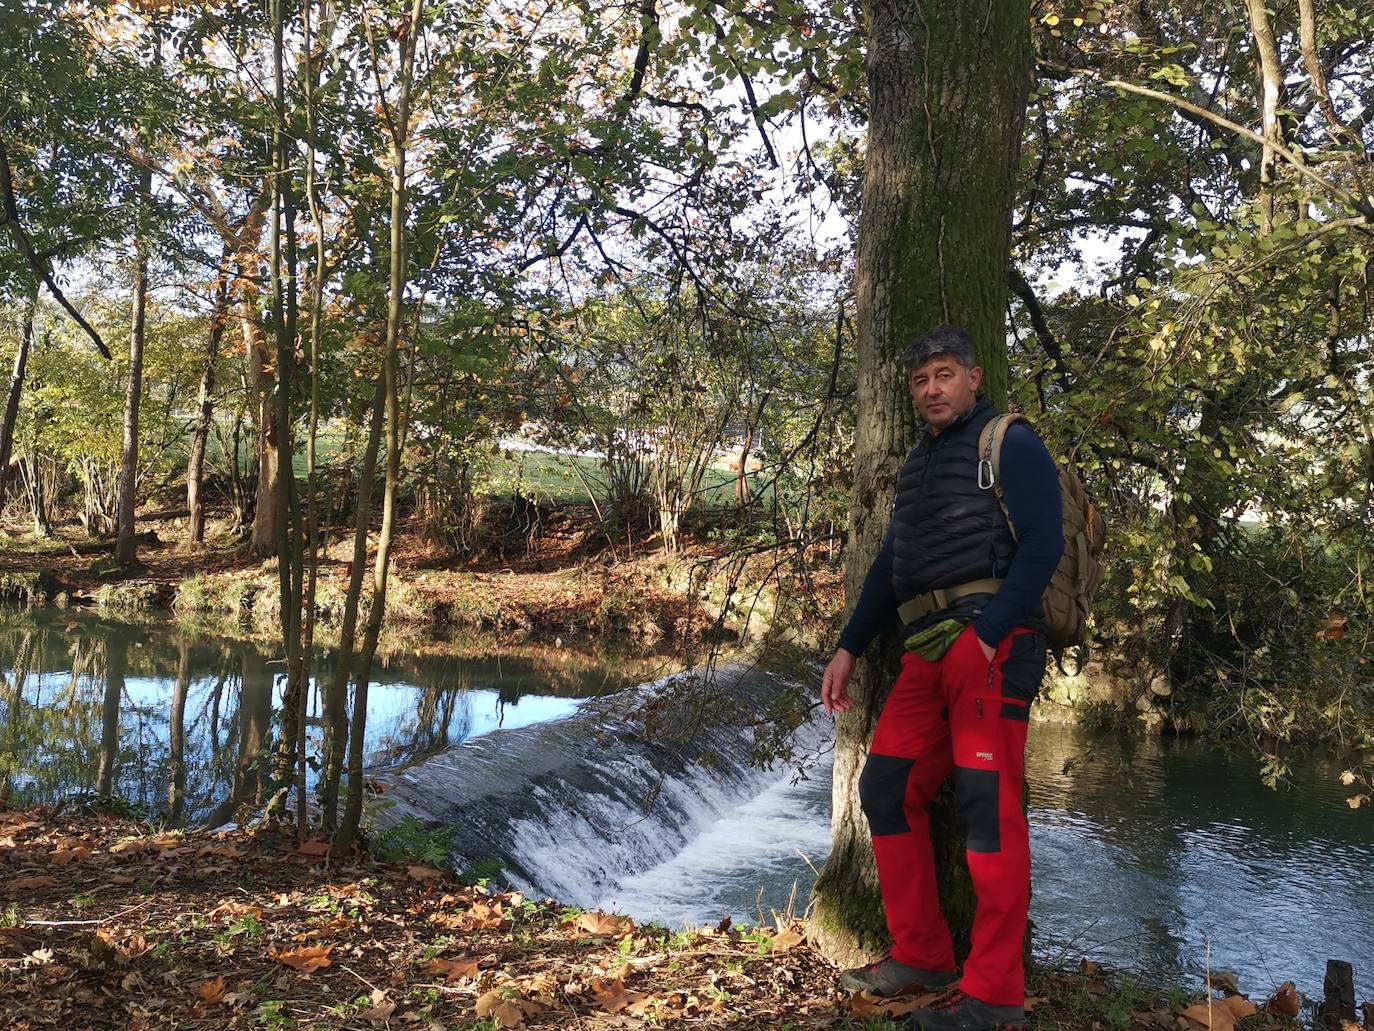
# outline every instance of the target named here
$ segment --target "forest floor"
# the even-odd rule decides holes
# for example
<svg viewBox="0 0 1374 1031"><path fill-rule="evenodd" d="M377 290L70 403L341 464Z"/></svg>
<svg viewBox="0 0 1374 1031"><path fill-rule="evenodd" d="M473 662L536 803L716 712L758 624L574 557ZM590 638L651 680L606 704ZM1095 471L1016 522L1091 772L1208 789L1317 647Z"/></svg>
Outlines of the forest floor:
<svg viewBox="0 0 1374 1031"><path fill-rule="evenodd" d="M772 926L671 929L456 882L450 874L428 866L378 862L361 850L343 861L329 859L327 844L264 831L170 832L74 804L61 811L0 812L0 1027L17 1029L408 1028L425 1029L719 1027L742 1029L892 1029L921 999L877 1000L840 991L834 970L809 947L802 922L784 914ZM1282 1011L1296 1012L1297 995L1283 992L1260 1009L1241 996L1211 999L1179 990L1154 991L1086 961L1074 971L1034 970L1028 988L1029 1028L1066 1031L1298 1028Z"/></svg>
<svg viewBox="0 0 1374 1031"><path fill-rule="evenodd" d="M704 535L690 536L679 554L667 557L653 540L608 542L587 505L531 506L494 511L481 531L481 543L464 556L430 541L403 519L395 544L387 616L389 625L424 631L472 630L505 642L621 632L648 643L698 639L715 631L720 608L703 602L701 573L727 550ZM19 527L0 527L0 599L98 606L126 615L143 610L173 610L179 618L232 625L245 634L277 634L275 559L252 557L240 541L212 535L210 544L188 548L184 536L185 513L143 513L140 518L139 566L126 570L112 568L108 550L88 542L78 523L63 524L45 539L25 535ZM352 535L335 532L320 564L317 603L321 630L327 635L342 613L352 555ZM809 590L829 609L842 601L842 569L821 562L810 576Z"/></svg>

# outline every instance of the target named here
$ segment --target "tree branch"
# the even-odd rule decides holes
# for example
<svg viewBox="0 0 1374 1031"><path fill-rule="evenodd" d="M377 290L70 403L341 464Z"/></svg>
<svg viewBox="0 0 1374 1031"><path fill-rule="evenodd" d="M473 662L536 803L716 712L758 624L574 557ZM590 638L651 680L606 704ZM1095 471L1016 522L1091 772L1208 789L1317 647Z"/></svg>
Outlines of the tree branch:
<svg viewBox="0 0 1374 1031"><path fill-rule="evenodd" d="M37 278L43 282L58 302L88 335L104 358L111 360L112 354L95 329L89 324L68 300L57 285L45 261L35 250L20 221L9 159L4 144L0 139L0 202L3 206L3 220L10 228L19 250Z"/></svg>
<svg viewBox="0 0 1374 1031"><path fill-rule="evenodd" d="M1079 75L1097 80L1102 85L1168 103L1183 112L1187 112L1210 121L1272 150L1294 167L1297 171L1370 221L1374 221L1374 205L1314 172L1306 163L1303 157L1281 143L1266 140L1262 135L1223 116L1172 94L1117 79L1109 79L1093 69L1062 66L1066 73Z"/></svg>

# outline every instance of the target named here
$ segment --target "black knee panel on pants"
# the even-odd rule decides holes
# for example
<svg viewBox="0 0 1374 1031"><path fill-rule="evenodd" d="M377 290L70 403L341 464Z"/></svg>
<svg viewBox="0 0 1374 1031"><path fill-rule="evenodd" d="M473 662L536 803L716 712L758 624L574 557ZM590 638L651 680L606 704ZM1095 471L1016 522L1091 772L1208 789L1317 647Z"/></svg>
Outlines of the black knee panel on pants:
<svg viewBox="0 0 1374 1031"><path fill-rule="evenodd" d="M904 807L907 785L914 763L912 759L870 754L862 771L859 782L859 792L861 804L869 823L871 833L876 836L905 833L910 830L905 814Z"/></svg>
<svg viewBox="0 0 1374 1031"><path fill-rule="evenodd" d="M980 853L995 853L1000 851L999 797L1000 775L998 771L954 766L953 779L960 814L967 828L967 851Z"/></svg>

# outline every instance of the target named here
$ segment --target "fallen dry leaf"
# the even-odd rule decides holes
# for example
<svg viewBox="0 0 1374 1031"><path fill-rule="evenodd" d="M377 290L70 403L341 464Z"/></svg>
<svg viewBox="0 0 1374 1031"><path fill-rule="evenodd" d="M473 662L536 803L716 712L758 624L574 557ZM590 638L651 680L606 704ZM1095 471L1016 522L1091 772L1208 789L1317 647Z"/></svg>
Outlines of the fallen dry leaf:
<svg viewBox="0 0 1374 1031"><path fill-rule="evenodd" d="M358 898L363 895L363 889L357 882L340 885L323 885L320 890L335 900Z"/></svg>
<svg viewBox="0 0 1374 1031"><path fill-rule="evenodd" d="M39 875L25 878L15 878L6 882L5 887L8 892L49 888L56 887L59 883L57 879L49 875Z"/></svg>
<svg viewBox="0 0 1374 1031"><path fill-rule="evenodd" d="M485 903L479 902L474 904L467 910L455 914L435 913L430 916L430 922L446 928L464 930L496 929L501 927L505 920L506 915L499 903Z"/></svg>
<svg viewBox="0 0 1374 1031"><path fill-rule="evenodd" d="M223 917L234 918L240 918L246 916L252 916L260 919L265 913L261 906L229 900L223 900L207 914L211 918Z"/></svg>
<svg viewBox="0 0 1374 1031"><path fill-rule="evenodd" d="M218 1003L223 1001L225 996L225 980L223 976L219 976L212 980L206 981L196 987L194 991L199 998L208 1003Z"/></svg>
<svg viewBox="0 0 1374 1031"><path fill-rule="evenodd" d="M6 835L18 834L23 831L39 827L41 822L36 820L21 812L2 812L0 816L0 827Z"/></svg>
<svg viewBox="0 0 1374 1031"><path fill-rule="evenodd" d="M482 1019L493 1018L507 1029L517 1027L526 1017L543 1011L546 1007L539 1003L516 995L507 995L504 989L493 989L478 998L475 1005L476 1015Z"/></svg>
<svg viewBox="0 0 1374 1031"><path fill-rule="evenodd" d="M864 1019L875 1017L895 1017L909 1014L939 998L942 993L935 992L922 995L917 997L892 999L875 997L866 993L860 993L851 998L851 1008L854 1015Z"/></svg>
<svg viewBox="0 0 1374 1031"><path fill-rule="evenodd" d="M298 848L298 853L302 855L319 857L327 855L330 851L332 846L329 841L318 839L310 839L301 843Z"/></svg>
<svg viewBox="0 0 1374 1031"><path fill-rule="evenodd" d="M788 928L775 936L772 940L772 951L778 953L784 953L801 944L805 941L805 934L794 928Z"/></svg>
<svg viewBox="0 0 1374 1031"><path fill-rule="evenodd" d="M477 960L447 960L440 958L433 958L427 966L426 970L442 974L450 982L455 982L467 979L475 980L478 975L479 965Z"/></svg>
<svg viewBox="0 0 1374 1031"><path fill-rule="evenodd" d="M1328 640L1338 640L1344 637L1348 627L1349 619L1347 614L1332 610L1316 632L1316 636Z"/></svg>
<svg viewBox="0 0 1374 1031"><path fill-rule="evenodd" d="M379 1023L385 1023L392 1015L398 1006L395 1002L387 999L384 992L379 989L374 989L371 994L372 1006L359 1012L357 1016L370 1022Z"/></svg>
<svg viewBox="0 0 1374 1031"><path fill-rule="evenodd" d="M109 877L110 883L119 886L129 886L135 884L137 878L133 875L116 874Z"/></svg>
<svg viewBox="0 0 1374 1031"><path fill-rule="evenodd" d="M580 913L573 922L574 928L585 932L595 937L619 937L634 931L634 924L630 918L597 911Z"/></svg>
<svg viewBox="0 0 1374 1031"><path fill-rule="evenodd" d="M117 855L134 855L156 849L156 847L151 840L144 838L128 838L117 843L109 848L109 853Z"/></svg>
<svg viewBox="0 0 1374 1031"><path fill-rule="evenodd" d="M335 946L331 945L313 946L291 951L281 951L274 949L268 954L275 960L302 972L309 973L332 964L329 955Z"/></svg>
<svg viewBox="0 0 1374 1031"><path fill-rule="evenodd" d="M1239 996L1234 996L1223 999L1215 999L1197 1004L1183 1011L1181 1015L1207 1031L1232 1031L1239 1020L1258 1012L1258 1007L1249 1000Z"/></svg>
<svg viewBox="0 0 1374 1031"><path fill-rule="evenodd" d="M438 880L443 878L445 874L444 870L429 866L420 866L410 866L407 870L407 876L414 880L425 881Z"/></svg>
<svg viewBox="0 0 1374 1031"><path fill-rule="evenodd" d="M48 861L58 866L64 866L74 861L89 861L92 856L91 850L83 846L78 845L70 847L63 847L56 849L47 857Z"/></svg>
<svg viewBox="0 0 1374 1031"><path fill-rule="evenodd" d="M1296 1017L1300 1010L1301 1003L1299 994L1293 981L1286 981L1278 988L1274 995L1265 1005L1265 1009L1280 1016L1291 1019Z"/></svg>
<svg viewBox="0 0 1374 1031"><path fill-rule="evenodd" d="M213 844L201 847L194 854L199 858L210 856L224 858L241 858L245 853L241 850L226 844Z"/></svg>

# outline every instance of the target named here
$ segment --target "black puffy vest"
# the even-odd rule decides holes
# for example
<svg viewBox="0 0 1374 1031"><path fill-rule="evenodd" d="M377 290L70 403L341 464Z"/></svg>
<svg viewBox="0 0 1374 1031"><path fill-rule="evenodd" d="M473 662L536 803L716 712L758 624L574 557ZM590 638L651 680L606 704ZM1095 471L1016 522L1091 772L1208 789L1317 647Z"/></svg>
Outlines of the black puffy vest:
<svg viewBox="0 0 1374 1031"><path fill-rule="evenodd" d="M985 397L980 396L972 410L934 437L926 430L898 476L893 513L893 584L899 604L931 591L983 578L1005 577L1016 550L1015 540L993 490L978 487L978 442L981 431L999 412ZM964 612L979 610L986 596L975 596L951 607ZM906 628L910 634L918 624Z"/></svg>

